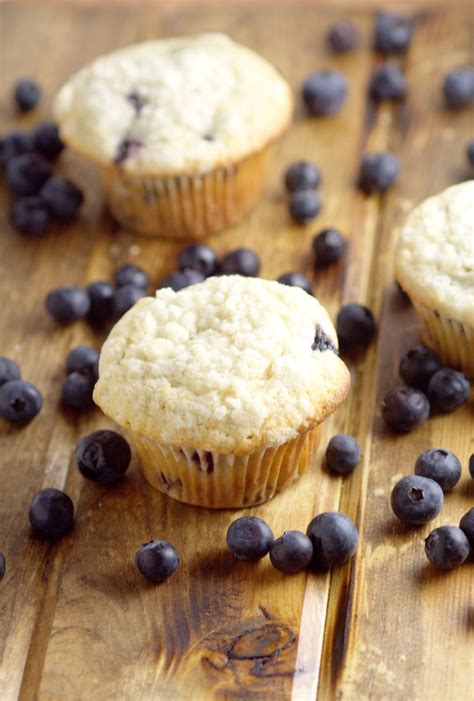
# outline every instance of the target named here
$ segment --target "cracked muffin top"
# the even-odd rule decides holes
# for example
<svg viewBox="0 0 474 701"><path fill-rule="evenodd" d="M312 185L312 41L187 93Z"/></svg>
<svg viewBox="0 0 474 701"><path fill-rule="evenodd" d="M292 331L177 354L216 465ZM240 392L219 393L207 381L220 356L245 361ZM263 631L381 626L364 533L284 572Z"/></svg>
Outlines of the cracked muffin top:
<svg viewBox="0 0 474 701"><path fill-rule="evenodd" d="M401 232L396 252L396 276L402 287L420 303L457 321L474 325L474 179L448 188L442 192L425 200L410 213Z"/></svg>
<svg viewBox="0 0 474 701"><path fill-rule="evenodd" d="M279 135L290 122L292 107L292 100L289 86L272 65L255 53L220 34L205 34L192 37L163 39L134 45L97 59L74 75L57 94L53 108L60 125L61 136L73 149L102 164L119 164L128 173L170 175L186 172L204 172L219 166L225 166L262 148Z"/></svg>
<svg viewBox="0 0 474 701"><path fill-rule="evenodd" d="M350 382L349 372L337 353L337 336L327 312L314 297L299 288L286 286L276 282L234 275L211 278L177 292L168 288L158 290L155 298L143 298L116 324L102 349L94 400L108 415L133 432L155 438L165 444L239 455L245 455L261 448L279 445L295 437L301 431L325 419L346 397Z"/></svg>

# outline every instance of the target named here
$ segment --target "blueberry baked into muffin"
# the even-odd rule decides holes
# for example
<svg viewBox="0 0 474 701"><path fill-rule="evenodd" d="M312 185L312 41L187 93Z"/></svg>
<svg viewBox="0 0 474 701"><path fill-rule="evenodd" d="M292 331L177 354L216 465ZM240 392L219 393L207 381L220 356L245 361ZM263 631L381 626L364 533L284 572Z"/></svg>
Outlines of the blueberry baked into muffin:
<svg viewBox="0 0 474 701"><path fill-rule="evenodd" d="M422 322L422 337L425 343L436 350L446 364L463 369L469 375L474 376L474 179L451 187L421 203L409 215L400 236L396 252L396 276L401 286L409 296Z"/></svg>
<svg viewBox="0 0 474 701"><path fill-rule="evenodd" d="M155 297L142 298L115 326L103 346L94 398L103 411L131 433L145 477L153 486L181 501L213 508L245 506L265 501L290 484L308 469L317 444L320 424L342 403L349 389L350 374L337 352L337 335L327 313L317 300L301 289L266 280L232 275L213 278L176 292L168 288L158 290Z"/></svg>
<svg viewBox="0 0 474 701"><path fill-rule="evenodd" d="M289 86L272 65L258 55L221 34L205 34L196 36L158 40L133 45L97 59L74 75L61 89L55 99L54 110L60 126L61 137L70 148L99 165L111 211L122 224L144 234L186 238L196 238L222 230L242 218L258 198L263 185L264 167L270 144L285 130L291 120L292 100Z"/></svg>

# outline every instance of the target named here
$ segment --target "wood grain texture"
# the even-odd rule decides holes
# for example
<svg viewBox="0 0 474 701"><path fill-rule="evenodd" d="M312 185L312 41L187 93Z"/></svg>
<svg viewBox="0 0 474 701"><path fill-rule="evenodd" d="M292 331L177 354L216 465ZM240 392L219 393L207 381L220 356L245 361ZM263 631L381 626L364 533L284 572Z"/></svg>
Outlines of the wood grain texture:
<svg viewBox="0 0 474 701"><path fill-rule="evenodd" d="M320 699L467 701L472 698L474 625L472 565L442 576L429 569L422 548L427 529L407 532L393 520L388 504L390 487L399 476L411 472L417 455L432 445L451 448L465 464L474 447L473 402L450 416L434 418L410 436L392 436L383 426L378 408L383 394L397 382L398 358L418 338L419 324L392 284L392 254L397 228L410 207L425 196L468 176L463 149L472 131L472 113L449 113L442 107L439 90L443 72L472 58L472 16L460 6L421 14L413 48L403 61L411 91L406 104L375 109L366 101L366 85L377 58L366 48L349 57L329 58L322 41L329 25L342 14L335 6L257 6L235 5L173 7L76 7L11 4L1 6L3 80L0 107L5 130L15 124L8 93L14 78L30 72L39 78L49 98L70 73L95 55L140 39L206 30L224 30L272 60L298 89L302 77L319 66L334 65L347 73L351 88L347 105L334 119L308 119L298 107L294 126L273 154L266 197L244 224L208 241L221 253L242 244L256 248L262 256L264 277L272 278L290 270L304 270L314 281L314 291L334 316L341 302L357 301L371 305L381 322L377 339L367 353L349 359L354 384L347 402L328 423L314 467L304 479L271 503L248 510L268 520L275 532L304 527L315 513L339 508L358 522L362 543L354 564L327 576L282 576L266 561L253 565L235 562L224 547L225 529L240 512L210 512L176 503L147 487L134 464L124 482L108 490L83 481L71 457L78 438L95 428L111 425L97 410L79 416L58 409L65 355L79 341L100 345L102 339L82 323L64 329L56 328L43 311L43 297L52 286L111 278L118 263L131 260L145 266L155 286L174 267L179 244L138 238L118 228L102 209L100 190L92 169L65 153L59 167L86 188L87 200L80 222L35 241L19 236L7 227L7 196L3 191L0 290L5 301L0 317L1 353L20 360L24 376L39 386L46 400L40 416L21 431L0 425L3 488L0 493L0 547L7 556L7 576L0 586L0 683L3 698L29 701L189 699ZM287 163L305 156L322 166L324 210L316 222L302 229L289 223L280 174ZM30 537L26 515L31 496L44 485L65 488L75 501L77 515L75 531L53 547ZM400 185L383 198L364 198L353 187L362 152L390 148L402 159ZM180 551L182 567L168 583L158 587L147 584L132 568L135 548L153 537L168 537ZM328 437L338 429L356 434L364 449L363 464L345 481L326 474L320 456ZM330 225L339 227L351 239L347 260L314 277L309 245L315 230ZM465 470L462 482L450 496L436 524L457 522L474 500L474 492ZM372 13L354 9L351 13L369 47ZM49 99L36 115L24 118L25 126L48 112Z"/></svg>

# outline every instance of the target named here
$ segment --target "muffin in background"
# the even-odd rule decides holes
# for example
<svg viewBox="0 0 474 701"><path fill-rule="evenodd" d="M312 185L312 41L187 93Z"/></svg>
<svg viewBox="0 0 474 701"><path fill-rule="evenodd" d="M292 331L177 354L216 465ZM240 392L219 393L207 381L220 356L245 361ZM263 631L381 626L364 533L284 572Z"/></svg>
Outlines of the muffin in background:
<svg viewBox="0 0 474 701"><path fill-rule="evenodd" d="M234 276L213 277L177 292L167 288L158 291L155 298L143 298L117 323L103 346L94 398L102 410L130 432L146 479L156 488L180 501L212 508L238 508L266 501L303 474L311 463L319 436L319 426L346 397L350 382L349 372L337 353L337 335L327 313L317 300L301 289L272 281Z"/></svg>
<svg viewBox="0 0 474 701"><path fill-rule="evenodd" d="M401 232L396 251L395 268L398 281L411 300L422 322L422 338L425 344L436 350L447 365L463 369L468 374L474 377L474 179L448 188L442 192L425 200L410 213Z"/></svg>
<svg viewBox="0 0 474 701"><path fill-rule="evenodd" d="M220 231L242 219L259 197L264 183L265 162L271 145L289 125L292 112L292 100L289 86L273 66L260 56L221 34L204 34L196 36L157 40L133 45L97 59L74 75L57 93L53 108L60 127L61 138L73 150L96 163L100 169L110 210L121 224L143 234L182 238L197 238Z"/></svg>

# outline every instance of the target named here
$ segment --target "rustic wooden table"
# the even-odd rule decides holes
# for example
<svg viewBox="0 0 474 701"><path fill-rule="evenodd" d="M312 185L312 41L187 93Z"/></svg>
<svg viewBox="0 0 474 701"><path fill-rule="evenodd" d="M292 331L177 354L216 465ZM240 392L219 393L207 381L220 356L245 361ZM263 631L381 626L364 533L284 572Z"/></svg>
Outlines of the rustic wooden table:
<svg viewBox="0 0 474 701"><path fill-rule="evenodd" d="M362 540L353 564L326 576L282 576L266 560L254 565L235 562L224 546L225 530L237 513L204 511L174 502L147 487L134 464L124 482L106 490L80 478L71 455L78 439L97 427L110 425L97 410L79 416L58 409L66 353L79 342L102 343L84 323L57 329L43 310L43 298L51 287L111 278L116 265L129 259L145 266L155 285L175 264L178 247L168 242L139 239L117 227L104 212L95 173L65 153L60 166L85 188L88 197L80 221L35 241L11 231L7 223L7 195L2 192L0 351L20 361L24 373L44 394L44 407L38 418L21 431L1 424L0 548L7 557L7 574L0 586L0 696L5 700L65 701L243 699L295 699L468 701L474 697L474 609L472 564L445 575L432 570L424 556L423 540L430 527L410 531L394 520L389 507L390 488L399 477L412 472L416 455L433 445L452 449L465 464L474 447L473 402L451 415L434 417L411 435L395 436L384 428L379 409L381 398L397 381L397 365L402 353L418 340L418 320L394 287L392 257L397 228L410 208L426 196L469 176L463 148L472 134L472 113L446 111L439 88L445 71L472 59L472 6L459 4L429 9L419 15L415 39L407 56L400 60L410 87L407 102L374 108L365 97L368 79L378 60L370 49L372 10L343 9L333 4L277 4L262 2L236 4L91 7L13 3L2 6L2 69L1 114L4 130L16 124L8 96L15 77L32 73L45 88L47 98L37 113L21 120L27 125L47 114L51 96L71 72L98 54L143 38L220 29L262 53L279 67L297 90L302 78L313 69L331 65L347 73L351 94L341 113L332 119L309 119L298 106L295 123L275 153L265 199L244 224L210 241L220 253L239 245L250 245L262 255L264 278L295 269L309 274L318 296L334 315L342 302L357 301L372 307L380 323L377 340L364 355L349 359L354 384L348 400L326 428L322 448L309 475L272 502L250 510L266 519L278 534L289 528L304 528L315 513L339 508L357 522ZM322 165L324 209L318 220L302 230L289 222L280 178L285 164L304 156ZM26 511L33 494L44 485L66 489L76 504L77 520L75 531L54 546L31 538ZM363 197L353 186L362 153L388 148L398 154L402 170L399 185L384 197ZM133 569L135 548L153 537L167 537L177 545L183 563L177 574L163 586L149 586ZM333 478L322 467L321 453L330 434L343 430L356 436L363 447L363 462L349 479ZM346 261L314 275L309 245L314 232L329 224L340 228L351 240ZM340 16L350 16L360 29L364 46L350 57L330 57L323 42L328 26ZM434 525L455 523L474 501L474 483L465 472Z"/></svg>

